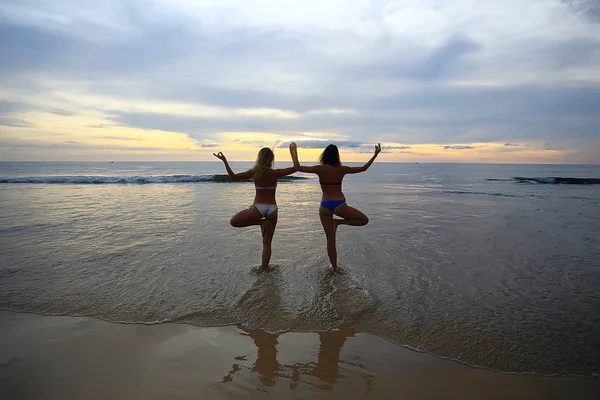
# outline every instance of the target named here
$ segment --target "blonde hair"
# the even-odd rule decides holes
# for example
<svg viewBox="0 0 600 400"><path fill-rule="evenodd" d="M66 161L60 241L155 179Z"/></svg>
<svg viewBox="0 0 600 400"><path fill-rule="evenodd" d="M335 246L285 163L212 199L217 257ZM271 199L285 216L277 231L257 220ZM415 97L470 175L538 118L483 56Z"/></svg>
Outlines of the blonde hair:
<svg viewBox="0 0 600 400"><path fill-rule="evenodd" d="M252 179L255 181L264 177L265 177L272 168L274 161L274 155L273 151L269 148L262 148L258 153L254 167L252 168L253 174Z"/></svg>

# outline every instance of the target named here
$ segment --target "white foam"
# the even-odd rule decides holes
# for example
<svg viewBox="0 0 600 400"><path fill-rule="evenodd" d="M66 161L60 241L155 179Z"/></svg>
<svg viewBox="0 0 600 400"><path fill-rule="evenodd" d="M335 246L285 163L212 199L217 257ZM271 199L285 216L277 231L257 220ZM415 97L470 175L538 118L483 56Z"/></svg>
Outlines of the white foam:
<svg viewBox="0 0 600 400"><path fill-rule="evenodd" d="M47 176L27 177L5 178L0 178L0 183L29 184L147 184L170 183L182 183L205 182L216 181L215 175L160 175L158 176Z"/></svg>

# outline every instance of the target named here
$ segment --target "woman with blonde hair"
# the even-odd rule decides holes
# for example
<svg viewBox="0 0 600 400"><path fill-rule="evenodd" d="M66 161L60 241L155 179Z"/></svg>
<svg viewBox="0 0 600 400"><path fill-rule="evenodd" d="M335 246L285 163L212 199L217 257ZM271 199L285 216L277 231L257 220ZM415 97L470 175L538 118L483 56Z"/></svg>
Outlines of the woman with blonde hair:
<svg viewBox="0 0 600 400"><path fill-rule="evenodd" d="M336 241L336 233L339 225L363 226L369 222L368 217L357 209L349 206L342 191L342 181L345 175L363 172L369 168L381 151L381 144L376 144L373 157L361 167L342 166L340 159L339 151L336 145L330 144L324 150L319 159L320 165L312 166L300 166L296 150L292 152L292 158L295 166L298 171L317 174L322 191L322 197L319 210L319 214L323 228L325 232L327 241L327 252L334 272L338 272ZM335 220L334 215L342 218Z"/></svg>
<svg viewBox="0 0 600 400"><path fill-rule="evenodd" d="M297 168L293 167L278 169L273 169L274 159L274 152L269 148L262 148L259 152L254 166L249 171L238 173L234 173L222 152L212 154L224 162L227 172L231 180L253 179L256 192L253 204L247 209L240 211L231 218L230 223L233 227L245 227L255 225L260 225L263 239L262 262L261 267L263 271L268 268L271 255L271 245L278 217L278 209L275 197L278 178L295 173ZM290 152L295 155L296 149L295 144L290 145Z"/></svg>

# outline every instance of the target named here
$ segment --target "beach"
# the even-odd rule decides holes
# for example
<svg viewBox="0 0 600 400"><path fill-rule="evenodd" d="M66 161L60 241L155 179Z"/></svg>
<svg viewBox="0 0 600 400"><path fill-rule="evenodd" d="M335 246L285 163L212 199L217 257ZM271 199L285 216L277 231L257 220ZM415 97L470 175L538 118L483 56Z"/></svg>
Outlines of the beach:
<svg viewBox="0 0 600 400"><path fill-rule="evenodd" d="M366 393L370 380L376 382L371 392L429 396L472 390L455 396L513 398L518 395L567 398L569 392L585 394L596 387L600 368L600 295L600 186L592 179L600 176L599 166L562 166L376 163L368 172L347 177L343 187L349 203L371 218L367 227L341 227L338 233L339 263L345 274L332 274L325 250L325 239L317 214L321 190L314 176L299 174L281 181L277 189L279 217L270 269L260 274L260 229L230 227L229 217L252 203L253 189L250 182L229 183L220 163L0 163L0 307L3 313L3 353L3 386L32 399L22 388L43 387L30 380L60 374L45 381L58 399L71 387L94 395L112 390L125 399L131 391L171 397L211 393L226 398L233 389L251 393L267 388L270 393L320 395L328 384L347 397ZM266 372L275 361L255 364L257 343L277 343L277 373ZM328 380L339 348L346 379ZM220 337L210 351L187 338L197 336L199 344ZM317 368L321 346L328 367ZM233 163L237 172L250 167L252 163ZM66 365L56 364L67 355L74 358ZM355 332L342 341L337 332ZM228 375L232 383L220 383Z"/></svg>
<svg viewBox="0 0 600 400"><path fill-rule="evenodd" d="M274 334L231 326L207 328L181 324L144 325L114 324L90 318L42 316L0 311L0 389L5 399L130 399L134 398L157 399L319 398L372 399L401 398L416 399L595 399L600 393L600 380L570 377L547 377L503 374L470 367L398 346L378 337L357 332L351 327L320 333L292 333Z"/></svg>

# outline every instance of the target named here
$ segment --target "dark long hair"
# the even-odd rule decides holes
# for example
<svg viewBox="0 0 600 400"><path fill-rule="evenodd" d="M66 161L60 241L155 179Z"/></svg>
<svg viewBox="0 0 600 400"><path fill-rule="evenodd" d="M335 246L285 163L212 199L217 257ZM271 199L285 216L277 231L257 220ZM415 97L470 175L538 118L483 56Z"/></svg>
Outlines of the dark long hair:
<svg viewBox="0 0 600 400"><path fill-rule="evenodd" d="M337 146L333 144L329 144L324 150L319 159L320 164L323 165L340 166L341 164L339 155L339 151Z"/></svg>

